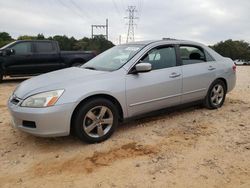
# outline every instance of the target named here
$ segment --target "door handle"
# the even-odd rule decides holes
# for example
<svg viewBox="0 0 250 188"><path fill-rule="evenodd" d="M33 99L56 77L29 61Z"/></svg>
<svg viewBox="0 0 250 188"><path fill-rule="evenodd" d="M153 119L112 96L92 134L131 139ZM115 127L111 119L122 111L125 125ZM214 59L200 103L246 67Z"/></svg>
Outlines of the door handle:
<svg viewBox="0 0 250 188"><path fill-rule="evenodd" d="M174 72L170 74L172 75L168 76L171 78L175 78L181 76L181 74Z"/></svg>
<svg viewBox="0 0 250 188"><path fill-rule="evenodd" d="M211 71L216 69L216 68L212 66L208 66L210 67L207 69Z"/></svg>

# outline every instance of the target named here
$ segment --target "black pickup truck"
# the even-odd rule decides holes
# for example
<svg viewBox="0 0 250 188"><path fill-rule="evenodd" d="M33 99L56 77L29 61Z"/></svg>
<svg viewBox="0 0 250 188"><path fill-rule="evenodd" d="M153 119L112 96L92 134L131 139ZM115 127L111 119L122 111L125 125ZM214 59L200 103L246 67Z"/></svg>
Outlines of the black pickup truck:
<svg viewBox="0 0 250 188"><path fill-rule="evenodd" d="M1 48L0 49L0 83L4 76L20 76L35 75L52 71L73 66L78 66L85 63L91 59L96 56L95 52L87 51L60 51L60 49L57 41L47 40L19 40L11 43Z"/></svg>

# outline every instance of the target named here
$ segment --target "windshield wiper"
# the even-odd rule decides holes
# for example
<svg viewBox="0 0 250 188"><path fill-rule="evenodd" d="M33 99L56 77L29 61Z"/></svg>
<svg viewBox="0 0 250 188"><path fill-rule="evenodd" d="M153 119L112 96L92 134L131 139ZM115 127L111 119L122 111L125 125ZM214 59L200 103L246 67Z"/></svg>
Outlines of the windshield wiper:
<svg viewBox="0 0 250 188"><path fill-rule="evenodd" d="M92 67L83 67L83 68L92 70L96 70L96 68Z"/></svg>

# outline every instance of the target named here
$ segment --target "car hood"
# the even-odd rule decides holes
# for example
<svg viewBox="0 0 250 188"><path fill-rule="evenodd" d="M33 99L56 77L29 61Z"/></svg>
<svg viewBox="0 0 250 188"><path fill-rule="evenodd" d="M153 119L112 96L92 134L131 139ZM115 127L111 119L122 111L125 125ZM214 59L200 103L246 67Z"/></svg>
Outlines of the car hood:
<svg viewBox="0 0 250 188"><path fill-rule="evenodd" d="M15 96L21 99L24 99L34 94L52 90L62 89L66 89L69 86L77 82L84 83L88 80L92 80L94 77L95 79L100 75L107 74L108 72L92 70L84 69L85 68L71 67L73 68L69 68L56 71L40 75L27 80L23 82L18 86L14 92Z"/></svg>

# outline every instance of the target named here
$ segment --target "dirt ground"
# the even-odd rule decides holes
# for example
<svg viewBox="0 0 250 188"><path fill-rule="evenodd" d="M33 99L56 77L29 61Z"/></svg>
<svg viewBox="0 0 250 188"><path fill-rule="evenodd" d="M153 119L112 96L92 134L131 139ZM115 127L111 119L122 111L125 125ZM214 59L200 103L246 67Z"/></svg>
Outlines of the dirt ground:
<svg viewBox="0 0 250 188"><path fill-rule="evenodd" d="M100 144L86 144L73 137L49 138L38 138L14 129L10 126L10 116L7 109L6 104L8 98L20 80L6 81L0 85L0 187L122 187L198 187L235 187L250 188L250 67L237 67L237 86L232 92L228 94L224 106L217 110L209 110L196 106L164 113L153 117L149 117L122 124L110 139Z"/></svg>

